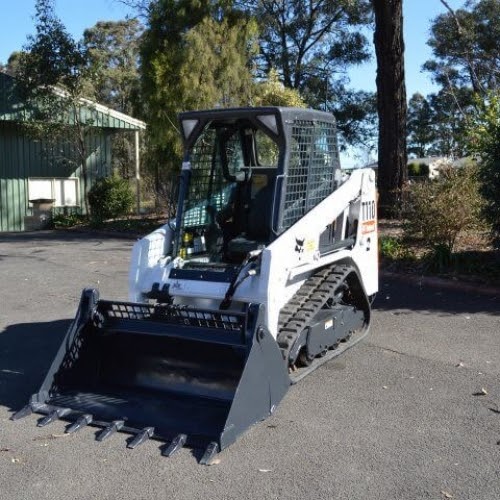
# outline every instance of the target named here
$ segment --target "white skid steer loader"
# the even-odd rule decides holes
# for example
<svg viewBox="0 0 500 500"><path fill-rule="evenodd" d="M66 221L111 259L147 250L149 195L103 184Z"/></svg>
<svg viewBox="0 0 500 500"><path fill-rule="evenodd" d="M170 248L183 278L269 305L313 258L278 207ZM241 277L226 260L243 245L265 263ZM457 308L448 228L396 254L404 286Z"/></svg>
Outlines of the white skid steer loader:
<svg viewBox="0 0 500 500"><path fill-rule="evenodd" d="M376 198L375 175L371 169L354 170L349 176L340 170L334 118L330 114L306 109L266 107L185 112L180 117L184 148L176 217L134 245L129 277L130 302L101 301L96 290L85 288L77 314L39 392L33 395L28 405L13 416L13 420L35 412L45 415L39 426L61 418L71 422L66 431L71 433L89 424L105 427L96 439L101 440L119 430L133 434L127 445L132 448L151 437L165 442L162 453L168 457L184 445L206 449L200 463L208 463L251 425L271 415L291 384L361 340L369 328L371 300L378 288Z"/></svg>

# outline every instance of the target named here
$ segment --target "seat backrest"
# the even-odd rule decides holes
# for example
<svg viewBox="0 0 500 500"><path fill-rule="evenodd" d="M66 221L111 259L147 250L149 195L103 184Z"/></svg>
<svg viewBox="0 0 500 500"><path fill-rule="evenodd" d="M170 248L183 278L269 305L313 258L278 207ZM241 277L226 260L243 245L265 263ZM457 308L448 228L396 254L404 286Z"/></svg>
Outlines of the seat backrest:
<svg viewBox="0 0 500 500"><path fill-rule="evenodd" d="M265 242L270 241L271 232L273 203L275 180L276 179L275 170L270 171L262 171L254 172L252 179L252 195L247 216L247 225L246 232L249 239Z"/></svg>

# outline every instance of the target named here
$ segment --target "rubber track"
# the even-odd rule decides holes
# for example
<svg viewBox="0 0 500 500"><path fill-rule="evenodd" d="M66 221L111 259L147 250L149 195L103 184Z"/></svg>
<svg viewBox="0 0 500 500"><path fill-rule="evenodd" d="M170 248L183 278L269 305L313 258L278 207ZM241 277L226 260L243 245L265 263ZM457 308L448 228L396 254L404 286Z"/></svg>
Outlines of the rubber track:
<svg viewBox="0 0 500 500"><path fill-rule="evenodd" d="M334 264L318 271L310 277L306 281L288 303L280 310L277 341L282 351L284 359L289 365L289 353L300 334L310 323L327 302L335 293L346 278L354 269L350 266L343 265L339 266ZM334 351L329 351L325 357L315 359L309 367L302 368L289 374L293 384L325 362L340 354L362 339L366 335L363 335L344 343Z"/></svg>

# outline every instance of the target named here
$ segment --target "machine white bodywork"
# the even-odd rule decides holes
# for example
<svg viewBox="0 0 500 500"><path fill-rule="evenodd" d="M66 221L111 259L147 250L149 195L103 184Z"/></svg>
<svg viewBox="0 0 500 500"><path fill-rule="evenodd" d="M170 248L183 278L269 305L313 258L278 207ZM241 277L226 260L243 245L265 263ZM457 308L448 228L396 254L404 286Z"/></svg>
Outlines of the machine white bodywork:
<svg viewBox="0 0 500 500"><path fill-rule="evenodd" d="M267 326L271 334L276 338L279 312L311 274L319 268L337 262L350 262L357 270L368 297L378 292L378 256L375 172L370 169L359 169L352 172L333 193L311 210L302 218L261 251L260 267L256 274L245 279L235 292L231 309L240 311L242 303L260 303L265 305ZM134 302L145 302L154 285L169 285L169 293L174 299L174 303L209 309L218 309L228 289L228 283L172 279L168 277L171 269L185 265L183 259L169 255L174 233L174 223L168 223L134 244L129 275L129 299ZM341 235L345 234L347 224L356 229L352 235L353 243L322 255L319 251L319 240L321 233L335 220L335 234L342 240ZM246 269L241 268L239 276L245 275Z"/></svg>

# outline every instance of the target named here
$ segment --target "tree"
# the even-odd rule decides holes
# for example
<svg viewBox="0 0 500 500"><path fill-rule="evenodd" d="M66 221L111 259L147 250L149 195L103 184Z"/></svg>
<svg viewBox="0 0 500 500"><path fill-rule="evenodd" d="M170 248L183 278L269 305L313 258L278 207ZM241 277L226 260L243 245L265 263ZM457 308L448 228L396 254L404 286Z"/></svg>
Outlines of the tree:
<svg viewBox="0 0 500 500"><path fill-rule="evenodd" d="M431 152L436 139L434 130L433 115L433 111L429 102L421 93L415 93L410 99L408 106L407 122L408 144L408 153L412 154L419 158L425 157Z"/></svg>
<svg viewBox="0 0 500 500"><path fill-rule="evenodd" d="M489 0L467 1L464 8L453 11L445 0L441 2L447 7L448 12L440 15L432 22L431 33L428 43L433 52L434 59L426 62L424 68L431 73L435 81L444 88L451 89L466 87L472 88L474 92L481 93L498 88L500 80L500 48L498 42L500 38L500 2L496 0Z"/></svg>
<svg viewBox="0 0 500 500"><path fill-rule="evenodd" d="M434 144L430 154L458 158L462 157L466 153L465 127L468 114L472 111L473 105L473 96L470 90L466 88L460 88L453 91L446 89L442 89L438 92L434 94L430 94L428 98L433 114L433 122Z"/></svg>
<svg viewBox="0 0 500 500"><path fill-rule="evenodd" d="M377 134L378 119L377 114L377 102L375 93L364 91L356 91L341 86L339 90L341 97L337 100L333 100L328 108L335 116L339 133L339 145L342 150L346 150L350 146L355 145L357 149L362 148L369 157L375 148L374 140Z"/></svg>
<svg viewBox="0 0 500 500"><path fill-rule="evenodd" d="M253 20L244 17L239 18L230 12L228 16L208 16L184 35L184 60L179 74L184 106L193 109L199 109L212 106L228 107L246 105L252 100L253 90L253 77L250 66L250 62L256 51L256 26Z"/></svg>
<svg viewBox="0 0 500 500"><path fill-rule="evenodd" d="M83 46L86 51L89 63L89 71L93 76L92 80L93 90L97 101L126 114L133 114L135 109L139 87L139 46L142 29L138 20L134 19L116 21L101 21L91 28L85 30L83 37Z"/></svg>
<svg viewBox="0 0 500 500"><path fill-rule="evenodd" d="M309 107L332 112L336 115L342 145L368 143L372 133L373 115L373 96L365 92L355 92L347 87L348 82L347 71L350 66L369 60L368 41L360 30L371 21L370 3L366 0L315 0L307 2L300 0L286 0L279 2L272 0L243 0L235 3L239 9L246 9L258 21L260 30L259 42L260 52L256 60L257 76L265 79L271 70L276 71L285 87L297 90Z"/></svg>
<svg viewBox="0 0 500 500"><path fill-rule="evenodd" d="M117 21L101 21L91 28L85 30L82 43L87 55L89 67L88 72L91 77L89 84L97 101L121 112L131 115L140 115L142 110L140 103L139 48L142 26L136 18ZM135 148L134 133L122 133L115 137L112 144L113 156L113 170L120 172L121 177L128 178L135 174Z"/></svg>
<svg viewBox="0 0 500 500"><path fill-rule="evenodd" d="M81 169L84 192L87 193L88 189L86 160L87 156L86 133L90 122L84 118L84 108L89 109L89 104L83 102L88 74L88 67L86 53L82 45L72 38L54 12L53 0L37 0L35 7L35 34L28 37L28 41L21 54L16 75L17 89L27 104L30 120L26 124L29 133L35 136L42 136L48 140L65 139L71 143L72 149L76 150L78 162ZM84 201L86 210L88 213L88 200L86 195Z"/></svg>
<svg viewBox="0 0 500 500"><path fill-rule="evenodd" d="M295 107L306 107L305 103L298 91L285 87L279 78L279 76L276 70L271 70L266 81L258 82L256 85L256 96L253 103L257 106L272 106Z"/></svg>
<svg viewBox="0 0 500 500"><path fill-rule="evenodd" d="M382 214L387 214L400 207L402 189L407 179L406 122L406 94L404 72L404 54L402 0L372 0L375 16L375 26L374 41L377 60L377 74L376 78L377 92L377 105L379 120L378 161L378 184L380 196L380 206Z"/></svg>
<svg viewBox="0 0 500 500"><path fill-rule="evenodd" d="M180 110L221 106L248 105L252 100L253 93L252 68L251 62L255 55L256 46L255 39L257 32L254 20L242 12L234 11L228 1L174 0L157 0L148 5L148 16L141 46L141 84L143 100L145 105L144 115L148 122L148 141L150 165L154 167L155 189L159 193L162 184L168 184L168 178L179 170L181 150L177 125L177 115Z"/></svg>
<svg viewBox="0 0 500 500"><path fill-rule="evenodd" d="M18 71L20 62L22 57L22 52L18 51L13 51L10 55L7 62L4 66L0 64L0 70L6 73L11 76L15 77Z"/></svg>
<svg viewBox="0 0 500 500"><path fill-rule="evenodd" d="M347 66L369 60L366 38L358 30L369 22L369 2L361 0L315 0L307 2L300 0L286 0L279 2L272 0L238 2L239 7L248 8L258 21L261 32L259 40L260 50L260 69L266 75L272 67L277 69L285 86L297 90L308 99L320 99L323 104L328 99L328 95L341 75L345 75Z"/></svg>

